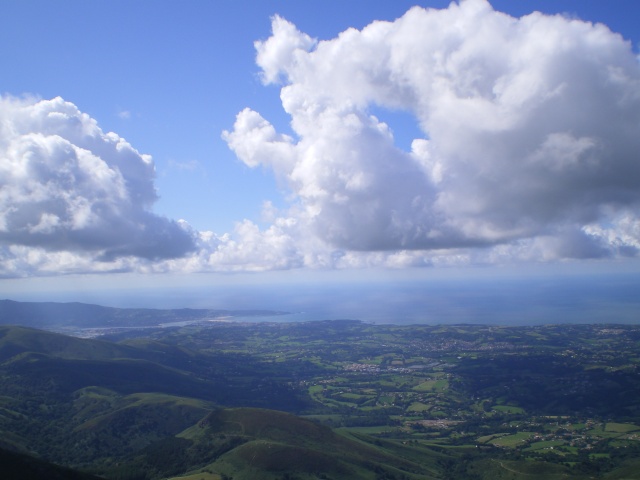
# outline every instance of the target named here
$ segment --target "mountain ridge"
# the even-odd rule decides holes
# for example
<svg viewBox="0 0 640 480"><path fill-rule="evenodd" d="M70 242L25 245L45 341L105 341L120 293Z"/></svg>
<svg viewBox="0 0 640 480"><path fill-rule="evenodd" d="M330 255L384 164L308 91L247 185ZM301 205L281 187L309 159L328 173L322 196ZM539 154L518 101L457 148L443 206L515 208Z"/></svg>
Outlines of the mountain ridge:
<svg viewBox="0 0 640 480"><path fill-rule="evenodd" d="M272 315L286 315L290 312L254 309L240 310L216 309L193 309L189 308L169 309L139 308L127 308L111 307L79 302L22 302L3 298L0 302L0 325L17 325L35 328L63 328L154 327L177 322L194 322L220 319L226 317L238 317Z"/></svg>

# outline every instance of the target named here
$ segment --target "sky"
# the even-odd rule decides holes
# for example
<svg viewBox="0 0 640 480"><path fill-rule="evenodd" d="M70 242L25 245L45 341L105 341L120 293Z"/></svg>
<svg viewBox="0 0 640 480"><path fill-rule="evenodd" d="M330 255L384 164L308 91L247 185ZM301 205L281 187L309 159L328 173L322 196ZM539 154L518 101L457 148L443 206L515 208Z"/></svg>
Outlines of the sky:
<svg viewBox="0 0 640 480"><path fill-rule="evenodd" d="M471 279L471 285L513 278L638 275L640 240L640 36L637 29L640 6L635 0L463 1L184 1L38 1L4 2L0 47L0 294L12 298L32 298L42 291L66 299L94 298L94 291L227 286L306 285L310 292L319 285L402 284Z"/></svg>

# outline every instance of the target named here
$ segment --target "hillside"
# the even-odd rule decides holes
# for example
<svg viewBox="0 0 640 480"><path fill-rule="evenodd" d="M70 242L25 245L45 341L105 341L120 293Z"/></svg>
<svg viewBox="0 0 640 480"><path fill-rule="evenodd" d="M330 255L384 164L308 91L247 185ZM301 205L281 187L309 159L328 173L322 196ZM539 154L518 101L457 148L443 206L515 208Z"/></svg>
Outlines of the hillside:
<svg viewBox="0 0 640 480"><path fill-rule="evenodd" d="M92 339L82 339L28 328L0 326L0 372L6 377L3 387L5 395L69 395L74 391L89 386L103 387L124 394L140 392L159 392L195 398L230 405L300 408L301 404L286 386L279 383L260 380L268 376L264 365L244 355L201 354L174 345L140 339L128 345ZM262 392L260 396L254 395L258 387Z"/></svg>
<svg viewBox="0 0 640 480"><path fill-rule="evenodd" d="M14 452L0 448L0 477L4 480L33 480L37 479L58 480L99 480L99 477L49 463L35 458L31 456Z"/></svg>
<svg viewBox="0 0 640 480"><path fill-rule="evenodd" d="M110 360L118 358L142 358L147 357L144 353L130 347L97 340L87 340L25 327L13 326L0 326L0 363L19 354L29 352L69 359L96 360Z"/></svg>
<svg viewBox="0 0 640 480"><path fill-rule="evenodd" d="M215 410L195 425L163 444L162 449L150 448L130 459L123 468L143 472L158 471L166 457L168 451L180 451L180 459L191 459L191 465L183 467L202 472L216 472L234 479L271 480L286 478L321 478L362 480L380 478L430 479L440 478L441 470L437 464L449 456L427 449L420 449L419 455L411 455L410 448L400 455L387 445L369 443L337 434L329 428L308 420L287 413L263 409L243 408ZM165 452L161 459L160 452Z"/></svg>
<svg viewBox="0 0 640 480"><path fill-rule="evenodd" d="M283 385L259 381L252 376L237 376L242 371L260 374L260 367L252 368L252 362L218 361L217 357L186 351L180 347L157 342L135 341L136 346L77 338L28 328L2 326L0 330L0 433L4 445L18 451L33 453L47 459L70 465L83 466L103 462L132 451L136 451L168 436L173 436L201 419L213 406L222 404L263 406L294 405L296 397ZM263 395L255 395L259 387Z"/></svg>

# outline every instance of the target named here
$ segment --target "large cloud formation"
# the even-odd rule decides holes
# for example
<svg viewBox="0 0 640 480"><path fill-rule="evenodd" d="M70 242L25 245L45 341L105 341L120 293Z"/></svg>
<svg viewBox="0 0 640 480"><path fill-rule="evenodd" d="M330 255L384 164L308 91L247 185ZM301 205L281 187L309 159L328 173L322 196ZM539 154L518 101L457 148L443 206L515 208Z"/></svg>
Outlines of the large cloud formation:
<svg viewBox="0 0 640 480"><path fill-rule="evenodd" d="M384 262L401 257L400 264L433 263L435 252L468 260L482 256L484 262L510 258L541 260L635 255L640 245L640 67L629 43L606 27L564 17L536 13L517 19L496 11L485 0L465 0L440 11L415 7L394 22L374 22L360 31L351 28L332 40L316 41L279 16L273 18L271 38L255 43L264 84L281 84L282 107L289 114L295 138L282 134L257 112L247 108L238 114L233 130L222 136L245 165L268 167L293 194L296 204L282 217L331 247L345 258L357 256L357 252L388 252ZM370 112L405 111L413 116L425 136L413 140L411 152L397 148L391 128Z"/></svg>
<svg viewBox="0 0 640 480"><path fill-rule="evenodd" d="M295 26L277 15L272 21L272 37L255 43L263 83L281 85L282 108L290 115L293 136L281 133L259 113L248 108L238 114L233 129L223 133L224 140L246 166L270 168L282 186L290 192L291 204L282 212L265 202L265 229L245 218L229 233L195 232L183 221L176 222L151 213L156 198L153 162L114 133L104 133L93 119L60 98L42 101L0 97L0 276L119 271L157 272L250 271L301 268L397 267L637 256L640 248L640 65L629 43L603 25L536 13L518 19L496 11L484 0L464 0L441 10L414 8L393 22L375 22L361 30L349 29L333 39L318 41L297 30ZM400 111L411 116L422 133L406 151L398 146L391 127L384 122L386 112Z"/></svg>
<svg viewBox="0 0 640 480"><path fill-rule="evenodd" d="M63 268L66 263L77 266L79 258L84 258L85 268L98 271L106 267L88 266L96 260L112 263L121 258L156 260L182 256L196 248L193 236L178 223L153 214L150 210L157 197L154 185L155 172L151 157L140 154L129 144L114 133L104 133L93 119L62 99L42 100L0 97L0 242L4 274L28 270L28 266L36 270Z"/></svg>

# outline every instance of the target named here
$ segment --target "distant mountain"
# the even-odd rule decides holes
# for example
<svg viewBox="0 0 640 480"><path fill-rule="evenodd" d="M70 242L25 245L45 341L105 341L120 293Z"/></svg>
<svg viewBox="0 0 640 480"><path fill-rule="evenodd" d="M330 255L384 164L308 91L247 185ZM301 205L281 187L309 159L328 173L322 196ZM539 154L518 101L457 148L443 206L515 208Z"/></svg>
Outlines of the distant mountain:
<svg viewBox="0 0 640 480"><path fill-rule="evenodd" d="M275 315L286 315L288 312L261 310L176 309L115 308L83 303L33 302L19 302L11 300L0 300L0 325L17 325L44 329L62 328L152 327L177 322L201 321L217 319L225 317Z"/></svg>

